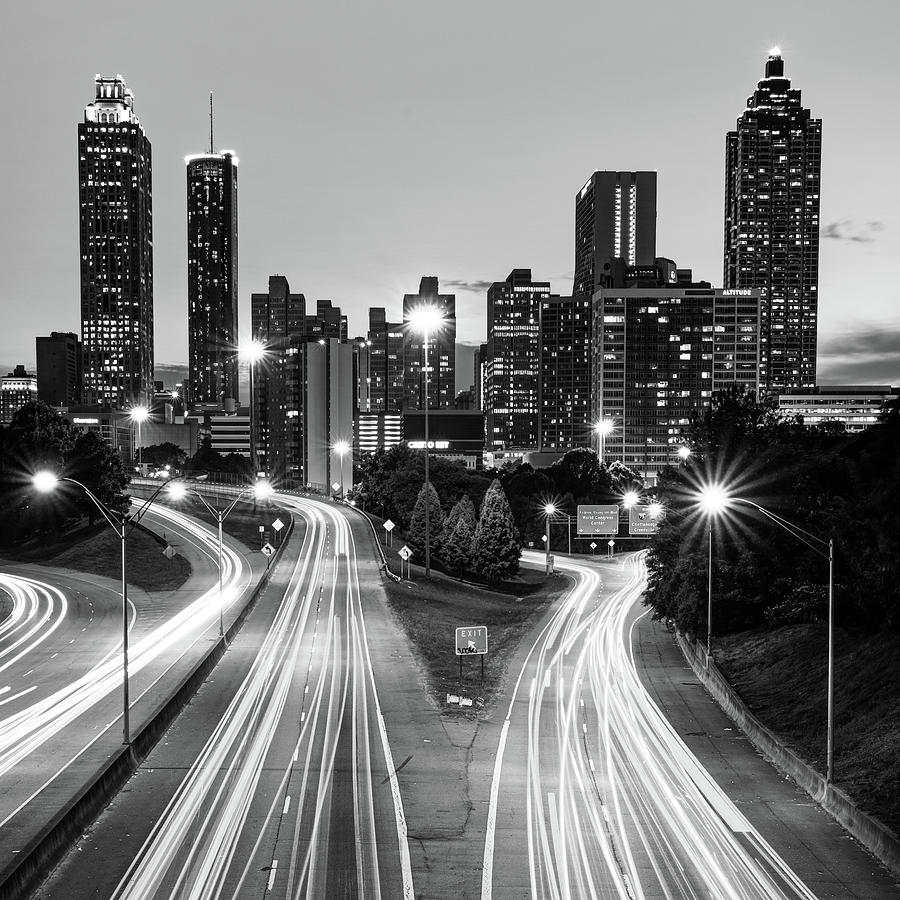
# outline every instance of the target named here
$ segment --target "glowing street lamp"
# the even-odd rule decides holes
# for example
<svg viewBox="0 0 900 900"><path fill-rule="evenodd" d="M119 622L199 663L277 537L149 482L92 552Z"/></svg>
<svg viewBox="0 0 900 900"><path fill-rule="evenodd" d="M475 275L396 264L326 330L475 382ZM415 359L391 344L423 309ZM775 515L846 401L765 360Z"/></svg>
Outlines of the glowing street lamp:
<svg viewBox="0 0 900 900"><path fill-rule="evenodd" d="M692 456L693 452L691 448L687 445L683 445L677 449L677 454L682 461L686 461Z"/></svg>
<svg viewBox="0 0 900 900"><path fill-rule="evenodd" d="M223 522L241 498L252 492L257 500L268 499L275 491L267 481L257 481L254 485L247 487L238 493L227 508L220 510L210 505L202 494L196 490L187 488L184 484L179 482L169 482L168 493L173 500L181 500L190 492L201 501L203 505L217 521L218 527L218 595L219 617L219 636L224 637L223 578Z"/></svg>
<svg viewBox="0 0 900 900"><path fill-rule="evenodd" d="M545 516L545 526L546 524L545 541L546 558L545 565L545 574L549 575L551 570L550 559L550 521L557 511L557 507L551 502L544 505L543 509Z"/></svg>
<svg viewBox="0 0 900 900"><path fill-rule="evenodd" d="M640 497L637 491L633 490L627 490L623 496L623 505L625 509L630 509L639 503Z"/></svg>
<svg viewBox="0 0 900 900"><path fill-rule="evenodd" d="M732 496L720 485L712 484L702 488L697 497L701 509L705 511L709 520L709 573L707 651L707 667L710 656L712 593L712 518L728 509L731 504L743 504L751 507L807 545L811 549L828 561L828 645L827 690L826 761L826 784L831 784L833 779L834 711L834 581L833 577L834 549L834 539L824 540L749 499Z"/></svg>
<svg viewBox="0 0 900 900"><path fill-rule="evenodd" d="M425 505L425 576L430 578L430 517L429 486L430 482L429 471L429 410L430 406L429 385L428 347L429 339L445 325L446 320L440 308L430 303L422 303L412 310L408 318L408 325L410 329L421 334L423 338L424 361L422 370L424 381L424 434L425 470L424 475L426 500Z"/></svg>
<svg viewBox="0 0 900 900"><path fill-rule="evenodd" d="M350 444L344 440L339 440L333 445L333 449L340 459L340 483L341 499L343 500L345 495L344 484L344 457L350 450Z"/></svg>
<svg viewBox="0 0 900 900"><path fill-rule="evenodd" d="M138 462L138 468L143 476L142 465L141 428L142 423L150 417L150 410L145 406L139 405L132 407L129 411L129 417L133 424L137 424ZM134 428L131 433L134 434Z"/></svg>
<svg viewBox="0 0 900 900"><path fill-rule="evenodd" d="M610 434L614 429L614 422L610 419L600 419L594 426L594 430L598 437L598 458L601 463L604 459L605 451L605 441L606 435Z"/></svg>
<svg viewBox="0 0 900 900"><path fill-rule="evenodd" d="M39 493L49 494L55 492L62 482L67 482L75 485L85 492L120 539L121 551L121 584L123 631L123 744L130 745L128 655L129 651L126 542L138 522L162 490L171 488L173 482L168 482L158 487L134 514L116 512L107 507L91 490L79 481L69 477L61 477L49 470L42 470L32 475L32 484Z"/></svg>

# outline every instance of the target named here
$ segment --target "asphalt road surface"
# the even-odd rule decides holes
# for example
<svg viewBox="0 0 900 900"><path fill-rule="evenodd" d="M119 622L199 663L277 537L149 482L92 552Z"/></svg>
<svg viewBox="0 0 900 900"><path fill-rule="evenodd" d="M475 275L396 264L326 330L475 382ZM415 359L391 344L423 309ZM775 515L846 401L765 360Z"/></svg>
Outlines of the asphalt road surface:
<svg viewBox="0 0 900 900"><path fill-rule="evenodd" d="M115 801L36 895L42 898L247 898L414 898L401 796L374 681L357 570L355 542L343 510L330 504L284 495L278 499L306 520L301 546L288 547L263 596L207 683Z"/></svg>

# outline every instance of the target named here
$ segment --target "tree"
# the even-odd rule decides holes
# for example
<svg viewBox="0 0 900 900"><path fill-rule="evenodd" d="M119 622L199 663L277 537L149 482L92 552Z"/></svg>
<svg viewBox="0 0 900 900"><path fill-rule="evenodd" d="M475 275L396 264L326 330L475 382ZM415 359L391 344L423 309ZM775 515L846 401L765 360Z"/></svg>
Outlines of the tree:
<svg viewBox="0 0 900 900"><path fill-rule="evenodd" d="M120 455L96 432L88 431L79 433L66 465L65 474L79 481L95 495L99 501L111 509L121 512L128 511L128 500L123 492L130 480L124 469ZM89 497L81 493L78 497L78 506L81 512L88 516L91 525L100 513Z"/></svg>
<svg viewBox="0 0 900 900"><path fill-rule="evenodd" d="M429 483L420 489L412 514L410 521L408 541L417 559L424 560L426 544L425 526L426 504L428 504L429 517L428 542L432 559L438 555L440 547L440 540L445 518L435 486Z"/></svg>
<svg viewBox="0 0 900 900"><path fill-rule="evenodd" d="M499 480L494 480L485 495L481 508L480 516L473 539L471 553L472 565L475 571L484 576L491 582L518 571L521 543L504 490Z"/></svg>
<svg viewBox="0 0 900 900"><path fill-rule="evenodd" d="M462 515L457 518L456 524L448 539L442 543L441 554L442 560L450 572L458 574L470 569L471 563L470 553L473 539L473 531L466 516Z"/></svg>
<svg viewBox="0 0 900 900"><path fill-rule="evenodd" d="M467 493L455 503L446 519L441 536L441 541L442 545L446 544L450 539L460 518L464 518L469 526L470 540L477 524L477 514L471 500Z"/></svg>
<svg viewBox="0 0 900 900"><path fill-rule="evenodd" d="M142 448L141 457L144 463L159 467L169 466L174 469L182 468L186 458L186 453L181 447L172 442L163 442L163 443Z"/></svg>

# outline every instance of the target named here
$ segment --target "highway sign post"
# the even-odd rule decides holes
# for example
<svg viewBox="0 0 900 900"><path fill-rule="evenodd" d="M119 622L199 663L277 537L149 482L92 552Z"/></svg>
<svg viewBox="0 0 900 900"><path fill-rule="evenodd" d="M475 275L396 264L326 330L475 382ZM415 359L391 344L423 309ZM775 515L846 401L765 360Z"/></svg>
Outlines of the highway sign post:
<svg viewBox="0 0 900 900"><path fill-rule="evenodd" d="M481 682L483 687L484 673L484 657L488 651L488 635L486 626L456 627L456 654L459 658L459 679L462 684L462 660L464 656L479 655L481 662Z"/></svg>
<svg viewBox="0 0 900 900"><path fill-rule="evenodd" d="M618 534L619 526L619 505L577 505L577 535L613 535Z"/></svg>
<svg viewBox="0 0 900 900"><path fill-rule="evenodd" d="M395 525L392 520L388 519L383 523L383 527L386 533L386 546L392 546L392 530L394 529Z"/></svg>
<svg viewBox="0 0 900 900"><path fill-rule="evenodd" d="M276 536L276 543L280 542L280 532L284 527L284 523L279 519L281 518L276 518L271 527L274 531Z"/></svg>
<svg viewBox="0 0 900 900"><path fill-rule="evenodd" d="M597 543L592 541L589 546L592 551L592 555L596 555Z"/></svg>
<svg viewBox="0 0 900 900"><path fill-rule="evenodd" d="M629 534L633 536L648 536L657 534L660 517L652 515L646 506L635 505L629 509Z"/></svg>
<svg viewBox="0 0 900 900"><path fill-rule="evenodd" d="M409 561L412 554L411 549L405 544L398 552L401 558L401 580L403 576L403 562L406 562L407 579L411 579L410 572L410 565Z"/></svg>
<svg viewBox="0 0 900 900"><path fill-rule="evenodd" d="M608 558L612 558L615 545L615 541L611 538L608 542Z"/></svg>

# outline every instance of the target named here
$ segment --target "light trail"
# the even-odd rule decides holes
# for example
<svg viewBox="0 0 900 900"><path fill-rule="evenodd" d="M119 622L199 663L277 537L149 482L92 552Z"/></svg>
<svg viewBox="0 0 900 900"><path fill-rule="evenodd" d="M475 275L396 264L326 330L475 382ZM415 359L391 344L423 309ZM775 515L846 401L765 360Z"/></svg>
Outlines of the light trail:
<svg viewBox="0 0 900 900"><path fill-rule="evenodd" d="M65 594L57 588L37 580L0 572L0 589L9 595L12 601L12 612L0 625L0 672L4 671L30 653L55 632L66 616L68 603Z"/></svg>
<svg viewBox="0 0 900 900"><path fill-rule="evenodd" d="M758 833L694 757L646 691L636 669L628 620L647 583L643 554L631 554L624 563L625 584L603 597L598 568L559 558L558 567L576 577L576 584L530 649L518 679L501 733L490 796L482 885L482 900L503 893L495 873L498 810L511 803L525 808L530 896L560 899L614 897L623 900L662 896L669 900L713 897L724 900L813 900L814 895ZM501 785L510 765L524 769L525 797L512 797ZM525 761L504 759L510 728L524 729ZM527 698L520 692L527 669L533 678ZM540 562L538 554L523 554L529 561Z"/></svg>
<svg viewBox="0 0 900 900"><path fill-rule="evenodd" d="M414 899L405 823L396 777L391 777L391 797L397 836L399 877L382 871L378 845L386 840L377 827L373 767L394 771L368 652L353 536L344 513L330 505L280 494L279 501L303 517L306 524L304 543L272 622L246 676L181 785L153 827L112 896L116 900L243 898L256 891L309 900L327 895L331 868L344 866L353 873L355 897ZM344 860L331 844L336 829L349 829L354 858ZM337 825L334 817L343 802L348 806L353 820ZM340 785L339 759L350 760L345 792Z"/></svg>

